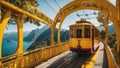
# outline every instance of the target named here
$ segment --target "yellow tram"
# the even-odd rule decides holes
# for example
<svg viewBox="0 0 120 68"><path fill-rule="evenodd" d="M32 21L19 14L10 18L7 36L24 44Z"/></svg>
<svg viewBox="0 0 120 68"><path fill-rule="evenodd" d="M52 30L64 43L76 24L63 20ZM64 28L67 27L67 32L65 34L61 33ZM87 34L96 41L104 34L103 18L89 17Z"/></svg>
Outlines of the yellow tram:
<svg viewBox="0 0 120 68"><path fill-rule="evenodd" d="M76 23L69 26L70 28L70 50L74 52L77 52L81 54L91 54L100 46L98 45L100 41L100 34L98 29L89 22L84 20L79 20L81 21L76 21Z"/></svg>

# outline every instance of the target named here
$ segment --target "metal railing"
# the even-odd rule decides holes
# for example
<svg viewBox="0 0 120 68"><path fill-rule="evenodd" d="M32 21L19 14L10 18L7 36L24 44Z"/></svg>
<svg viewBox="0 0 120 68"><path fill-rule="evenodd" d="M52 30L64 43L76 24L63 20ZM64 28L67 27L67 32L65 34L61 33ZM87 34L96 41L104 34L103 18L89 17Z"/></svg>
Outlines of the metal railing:
<svg viewBox="0 0 120 68"><path fill-rule="evenodd" d="M64 44L60 44L55 46L51 46L44 48L40 49L40 48L33 50L29 51L19 54L17 54L1 58L0 61L1 61L0 66L0 68L31 68L39 64L44 61L48 60L48 59L52 58L52 57L57 55L68 50L69 50L69 43L62 43Z"/></svg>
<svg viewBox="0 0 120 68"><path fill-rule="evenodd" d="M104 46L107 57L108 64L108 68L118 68L118 65L117 65L113 55L111 50L109 46L105 43L104 42L105 46Z"/></svg>

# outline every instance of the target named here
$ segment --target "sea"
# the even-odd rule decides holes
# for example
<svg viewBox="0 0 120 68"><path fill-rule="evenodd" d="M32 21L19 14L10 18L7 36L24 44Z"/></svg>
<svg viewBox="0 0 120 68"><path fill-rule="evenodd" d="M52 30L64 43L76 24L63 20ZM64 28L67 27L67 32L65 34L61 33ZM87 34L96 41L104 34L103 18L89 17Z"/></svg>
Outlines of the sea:
<svg viewBox="0 0 120 68"><path fill-rule="evenodd" d="M3 39L2 44L2 57L8 56L13 54L16 50L17 48L17 41L13 40L10 41L6 40ZM34 42L32 41L24 41L24 48L23 46L24 50L25 52L29 46Z"/></svg>

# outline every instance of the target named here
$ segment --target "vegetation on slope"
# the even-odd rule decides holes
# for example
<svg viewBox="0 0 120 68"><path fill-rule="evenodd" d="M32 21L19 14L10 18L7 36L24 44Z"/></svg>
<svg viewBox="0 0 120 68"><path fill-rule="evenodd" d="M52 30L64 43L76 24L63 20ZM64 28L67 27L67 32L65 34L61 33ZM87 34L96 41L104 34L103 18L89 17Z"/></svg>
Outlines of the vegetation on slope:
<svg viewBox="0 0 120 68"><path fill-rule="evenodd" d="M41 34L39 36L36 40L28 49L28 50L40 47L49 46L51 41L51 33L50 28L48 29ZM65 42L65 41L69 40L69 31L67 30L65 31L61 31L61 42ZM57 36L58 28L57 30L56 28L55 33L54 39L56 43L58 40L57 41Z"/></svg>
<svg viewBox="0 0 120 68"><path fill-rule="evenodd" d="M115 32L111 34L109 34L108 39L108 45L112 48L115 44L116 40L116 36ZM101 40L105 40L105 34L106 34L104 30L103 29L100 33L100 36Z"/></svg>
<svg viewBox="0 0 120 68"><path fill-rule="evenodd" d="M35 8L39 5L37 1L38 0L5 0L8 2L26 11L33 14L38 16L39 14L38 15L36 9L33 8ZM38 21L31 18L26 18L24 21L24 23L28 22L33 23L39 26L40 24ZM13 21L15 21L12 17L9 22L11 24L15 24L15 22ZM36 12L35 13L35 11L36 11ZM4 15L4 12L3 13ZM26 16L25 15L25 17L26 17Z"/></svg>

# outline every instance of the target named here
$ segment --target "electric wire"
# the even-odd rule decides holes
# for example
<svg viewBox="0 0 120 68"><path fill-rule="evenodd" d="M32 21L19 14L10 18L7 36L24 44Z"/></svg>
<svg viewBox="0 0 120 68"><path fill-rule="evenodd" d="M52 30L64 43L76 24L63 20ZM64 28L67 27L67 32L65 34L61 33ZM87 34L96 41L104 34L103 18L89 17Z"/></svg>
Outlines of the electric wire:
<svg viewBox="0 0 120 68"><path fill-rule="evenodd" d="M53 7L51 7L49 3L45 0L43 1L56 13L57 13Z"/></svg>
<svg viewBox="0 0 120 68"><path fill-rule="evenodd" d="M93 18L97 19L97 17L91 18L88 17L90 15L95 15L100 14L95 12L88 14L84 11L82 12L86 13L81 15L77 13L77 15L78 17L85 16L88 18L84 18L87 19L95 19Z"/></svg>
<svg viewBox="0 0 120 68"><path fill-rule="evenodd" d="M59 8L60 10L61 8L59 4L56 0L53 0L57 5ZM70 16L71 18L75 20L75 19L71 14Z"/></svg>
<svg viewBox="0 0 120 68"><path fill-rule="evenodd" d="M52 0L59 6L57 7L61 8L57 1L56 0Z"/></svg>

